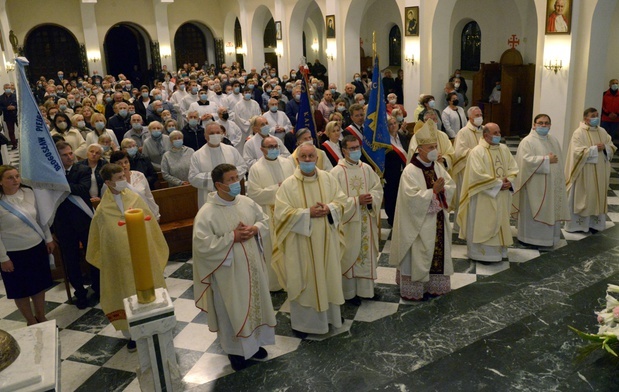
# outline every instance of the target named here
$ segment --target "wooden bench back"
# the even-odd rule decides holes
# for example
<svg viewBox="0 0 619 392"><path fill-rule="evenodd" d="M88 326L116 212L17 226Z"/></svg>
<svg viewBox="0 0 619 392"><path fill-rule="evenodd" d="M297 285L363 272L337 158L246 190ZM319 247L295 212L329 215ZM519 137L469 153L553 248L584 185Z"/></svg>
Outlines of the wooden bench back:
<svg viewBox="0 0 619 392"><path fill-rule="evenodd" d="M190 185L181 185L181 186L159 189L152 191L152 193L156 203L159 207L160 215L160 224L172 222L191 218L192 220L198 212L197 189Z"/></svg>

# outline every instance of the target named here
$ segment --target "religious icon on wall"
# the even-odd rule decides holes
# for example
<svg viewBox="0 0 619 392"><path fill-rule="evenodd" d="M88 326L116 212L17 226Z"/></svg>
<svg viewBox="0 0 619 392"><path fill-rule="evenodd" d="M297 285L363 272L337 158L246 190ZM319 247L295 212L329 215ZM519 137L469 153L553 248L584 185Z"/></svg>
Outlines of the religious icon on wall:
<svg viewBox="0 0 619 392"><path fill-rule="evenodd" d="M413 7L406 7L405 10L406 19L405 22L405 36L419 36L419 9L418 5Z"/></svg>
<svg viewBox="0 0 619 392"><path fill-rule="evenodd" d="M282 34L281 21L277 21L275 22L276 40L282 40Z"/></svg>
<svg viewBox="0 0 619 392"><path fill-rule="evenodd" d="M571 26L572 0L547 0L547 11L546 34L570 34Z"/></svg>
<svg viewBox="0 0 619 392"><path fill-rule="evenodd" d="M327 15L326 18L326 25L327 27L326 38L336 38L335 27L335 16L333 15Z"/></svg>

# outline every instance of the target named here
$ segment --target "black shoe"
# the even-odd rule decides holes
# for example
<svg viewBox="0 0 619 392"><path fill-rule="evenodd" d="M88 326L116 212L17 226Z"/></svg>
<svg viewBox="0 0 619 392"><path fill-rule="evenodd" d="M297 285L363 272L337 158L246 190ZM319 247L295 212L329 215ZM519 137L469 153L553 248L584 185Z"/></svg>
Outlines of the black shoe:
<svg viewBox="0 0 619 392"><path fill-rule="evenodd" d="M258 351L250 358L255 359L264 359L268 356L268 352L262 347L260 347Z"/></svg>
<svg viewBox="0 0 619 392"><path fill-rule="evenodd" d="M240 371L248 366L247 362L244 358L243 356L233 355L228 355L229 360L231 364L232 369L236 371Z"/></svg>
<svg viewBox="0 0 619 392"><path fill-rule="evenodd" d="M127 344L127 348L128 352L132 353L133 352L137 351L137 346L136 342L131 339L130 339L128 343Z"/></svg>
<svg viewBox="0 0 619 392"><path fill-rule="evenodd" d="M293 333L297 338L302 339L306 339L308 337L308 333L303 332L293 329L292 330Z"/></svg>
<svg viewBox="0 0 619 392"><path fill-rule="evenodd" d="M79 296L81 297L76 297L75 301L74 299L74 304L78 309L82 310L87 308L88 306L88 302L87 297L83 297Z"/></svg>
<svg viewBox="0 0 619 392"><path fill-rule="evenodd" d="M360 306L362 302L361 298L357 296L356 296L351 299L345 301L347 302L354 306Z"/></svg>

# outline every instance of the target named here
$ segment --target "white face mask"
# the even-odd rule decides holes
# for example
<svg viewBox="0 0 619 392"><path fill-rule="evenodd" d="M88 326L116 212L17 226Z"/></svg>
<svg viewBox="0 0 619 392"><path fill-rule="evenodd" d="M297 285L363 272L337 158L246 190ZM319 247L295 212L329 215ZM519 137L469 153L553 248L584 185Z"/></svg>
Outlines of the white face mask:
<svg viewBox="0 0 619 392"><path fill-rule="evenodd" d="M478 118L474 118L473 122L475 126L476 126L478 127L482 125L483 121L483 117L476 117Z"/></svg>
<svg viewBox="0 0 619 392"><path fill-rule="evenodd" d="M438 156L439 154L437 149L435 149L431 151L427 154L428 161L429 160L432 162L436 161L438 158Z"/></svg>
<svg viewBox="0 0 619 392"><path fill-rule="evenodd" d="M126 180L122 180L120 181L116 181L115 184L114 188L117 192L121 192L122 191L128 187L128 184Z"/></svg>
<svg viewBox="0 0 619 392"><path fill-rule="evenodd" d="M219 145L223 139L223 135L221 134L210 134L209 137L208 143L212 145Z"/></svg>

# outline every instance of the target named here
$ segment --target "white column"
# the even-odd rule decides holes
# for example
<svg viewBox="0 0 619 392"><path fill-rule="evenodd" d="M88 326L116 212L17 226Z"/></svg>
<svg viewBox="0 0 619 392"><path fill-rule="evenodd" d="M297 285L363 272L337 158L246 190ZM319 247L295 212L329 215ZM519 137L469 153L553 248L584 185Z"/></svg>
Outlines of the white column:
<svg viewBox="0 0 619 392"><path fill-rule="evenodd" d="M168 23L168 4L174 2L174 0L153 0L154 15L156 23L157 41L159 42L159 46L161 59L161 65L167 65L168 69L175 69L174 64L174 60L172 57L171 41Z"/></svg>
<svg viewBox="0 0 619 392"><path fill-rule="evenodd" d="M241 28L241 33L243 45L241 49L244 61L244 67L248 72L253 67L255 67L258 73L262 69L263 61L255 64L252 56L254 51L253 48L253 43L251 39L252 20L250 20L247 10L247 5L245 0L239 0L239 21Z"/></svg>
<svg viewBox="0 0 619 392"><path fill-rule="evenodd" d="M13 51L9 38L10 27L6 11L6 0L0 0L0 32L4 46L4 57L0 57L0 85L7 83L15 83L15 79L14 72L7 72L5 64L8 62L12 62L16 55Z"/></svg>
<svg viewBox="0 0 619 392"><path fill-rule="evenodd" d="M81 2L80 7L83 31L88 62L89 74L92 75L94 70L98 71L100 75L104 75L104 62L105 60L102 51L98 33L96 16L95 11L96 1L88 3Z"/></svg>
<svg viewBox="0 0 619 392"><path fill-rule="evenodd" d="M287 35L289 18L286 13L286 8L283 0L276 0L273 15L274 21L281 21L282 40L277 40L277 45L276 52L278 55L278 67L277 71L279 76L283 75L283 73L287 73L290 68L290 51L285 48L289 48L290 37L288 33Z"/></svg>
<svg viewBox="0 0 619 392"><path fill-rule="evenodd" d="M335 23L336 39L327 39L325 30L325 39L320 45L320 50L324 51L327 55L326 61L328 72L329 83L336 83L339 92L343 92L347 80L343 68L346 59L344 48L345 28L344 26L349 7L354 6L350 3L346 6L342 5L339 0L326 0L326 14L323 16L331 15L335 15ZM358 41L358 33L356 38ZM357 53L357 59L359 58Z"/></svg>

